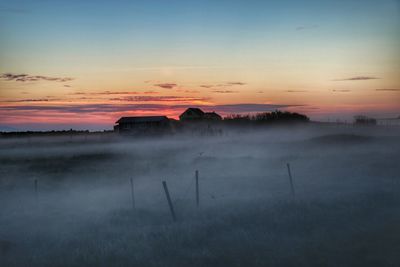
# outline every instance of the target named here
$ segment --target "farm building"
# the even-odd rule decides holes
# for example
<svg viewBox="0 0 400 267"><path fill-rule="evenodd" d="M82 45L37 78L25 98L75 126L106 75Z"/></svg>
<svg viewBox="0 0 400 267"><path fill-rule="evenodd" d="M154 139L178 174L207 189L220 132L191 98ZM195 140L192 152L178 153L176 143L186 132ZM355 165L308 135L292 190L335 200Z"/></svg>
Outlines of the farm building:
<svg viewBox="0 0 400 267"><path fill-rule="evenodd" d="M113 130L122 133L160 133L170 129L170 120L165 116L139 116L135 117L121 117L116 123Z"/></svg>
<svg viewBox="0 0 400 267"><path fill-rule="evenodd" d="M204 115L204 113L201 109L197 108L189 108L183 112L179 117L180 121L192 121L199 120L203 119Z"/></svg>
<svg viewBox="0 0 400 267"><path fill-rule="evenodd" d="M218 114L215 112L206 112L204 115L204 119L207 120L211 120L218 121L222 120L222 117Z"/></svg>
<svg viewBox="0 0 400 267"><path fill-rule="evenodd" d="M222 117L218 114L214 112L203 112L201 109L197 108L189 108L185 111L179 116L181 122L182 121L195 121L212 120L216 121L218 120L222 120Z"/></svg>

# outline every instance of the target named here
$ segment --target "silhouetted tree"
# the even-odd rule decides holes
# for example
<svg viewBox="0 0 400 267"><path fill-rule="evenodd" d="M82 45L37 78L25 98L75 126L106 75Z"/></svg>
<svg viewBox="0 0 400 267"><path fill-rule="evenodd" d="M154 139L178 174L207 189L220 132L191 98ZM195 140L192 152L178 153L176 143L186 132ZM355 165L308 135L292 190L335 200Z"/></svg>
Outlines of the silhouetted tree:
<svg viewBox="0 0 400 267"><path fill-rule="evenodd" d="M259 113L255 115L253 119L257 122L307 122L310 120L309 119L306 115L284 111L284 112L277 110L272 112Z"/></svg>
<svg viewBox="0 0 400 267"><path fill-rule="evenodd" d="M377 124L377 120L373 118L368 117L364 115L359 115L354 117L354 124L361 125L375 125Z"/></svg>
<svg viewBox="0 0 400 267"><path fill-rule="evenodd" d="M247 123L254 123L258 124L271 123L282 123L305 122L309 122L309 118L305 115L297 113L275 110L277 111L269 112L258 113L254 115L247 115L233 114L228 116L224 118L224 121L230 123L236 123L240 124Z"/></svg>

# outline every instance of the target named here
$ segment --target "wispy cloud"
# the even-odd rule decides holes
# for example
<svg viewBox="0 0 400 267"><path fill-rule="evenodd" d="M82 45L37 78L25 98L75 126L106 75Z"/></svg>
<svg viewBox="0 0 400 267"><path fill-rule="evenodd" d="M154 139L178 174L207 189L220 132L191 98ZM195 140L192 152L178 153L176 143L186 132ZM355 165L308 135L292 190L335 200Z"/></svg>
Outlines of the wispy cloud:
<svg viewBox="0 0 400 267"><path fill-rule="evenodd" d="M309 92L306 90L288 90L285 92L290 93L296 93Z"/></svg>
<svg viewBox="0 0 400 267"><path fill-rule="evenodd" d="M147 95L156 94L160 93L157 91L150 90L142 92L134 91L110 91L92 92L81 92L81 91L69 93L68 95L87 95L94 96L99 95L97 96L118 95L134 95L143 94Z"/></svg>
<svg viewBox="0 0 400 267"><path fill-rule="evenodd" d="M240 85L238 86L246 85L246 83L240 82L227 82L226 85Z"/></svg>
<svg viewBox="0 0 400 267"><path fill-rule="evenodd" d="M371 80L380 79L380 78L372 76L354 76L356 77L352 77L341 79L335 79L332 81L358 81Z"/></svg>
<svg viewBox="0 0 400 267"><path fill-rule="evenodd" d="M166 96L126 96L128 97L112 98L109 100L118 101L128 101L141 102L181 102L200 101L207 101L211 99L207 97L196 97Z"/></svg>
<svg viewBox="0 0 400 267"><path fill-rule="evenodd" d="M160 92L156 91L151 90L143 92L145 94L157 94Z"/></svg>
<svg viewBox="0 0 400 267"><path fill-rule="evenodd" d="M201 93L199 91L195 90L184 90L185 93Z"/></svg>
<svg viewBox="0 0 400 267"><path fill-rule="evenodd" d="M214 90L211 92L215 93L226 94L234 93L238 93L238 91L230 90Z"/></svg>
<svg viewBox="0 0 400 267"><path fill-rule="evenodd" d="M154 84L154 86L155 86L166 89L172 89L178 86L177 85L176 83L160 83L158 84Z"/></svg>
<svg viewBox="0 0 400 267"><path fill-rule="evenodd" d="M24 99L12 100L8 100L2 101L0 102L9 103L14 103L31 102L43 102L54 101L58 99L39 98L37 99Z"/></svg>
<svg viewBox="0 0 400 267"><path fill-rule="evenodd" d="M37 75L19 74L8 73L4 73L0 75L0 79L8 81L25 82L45 81L64 82L72 81L74 79L70 77L53 77Z"/></svg>
<svg viewBox="0 0 400 267"><path fill-rule="evenodd" d="M238 86L242 86L246 85L246 83L237 81L232 81L234 82L227 82L216 84L201 84L200 87L209 89L217 87L223 87Z"/></svg>
<svg viewBox="0 0 400 267"><path fill-rule="evenodd" d="M83 92L73 92L71 93L67 94L69 95L87 95L87 93Z"/></svg>
<svg viewBox="0 0 400 267"><path fill-rule="evenodd" d="M336 92L349 92L352 90L346 89L334 89L331 91Z"/></svg>
<svg viewBox="0 0 400 267"><path fill-rule="evenodd" d="M135 95L140 93L136 91L104 91L102 92L97 92L89 93L92 95Z"/></svg>
<svg viewBox="0 0 400 267"><path fill-rule="evenodd" d="M302 26L296 27L296 31L300 31L305 30L314 29L320 27L317 25L311 25L309 26Z"/></svg>
<svg viewBox="0 0 400 267"><path fill-rule="evenodd" d="M200 93L200 91L194 90L189 90L179 89L174 90L177 92L191 93L194 94Z"/></svg>
<svg viewBox="0 0 400 267"><path fill-rule="evenodd" d="M386 88L388 89L383 88L381 89L376 89L376 91L388 91L395 92L400 91L400 89L392 88Z"/></svg>

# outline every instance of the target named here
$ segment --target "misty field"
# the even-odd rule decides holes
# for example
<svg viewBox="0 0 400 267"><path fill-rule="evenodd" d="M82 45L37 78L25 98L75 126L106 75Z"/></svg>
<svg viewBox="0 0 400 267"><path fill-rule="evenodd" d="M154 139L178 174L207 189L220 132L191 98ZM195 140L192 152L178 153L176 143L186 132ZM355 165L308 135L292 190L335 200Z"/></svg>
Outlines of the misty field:
<svg viewBox="0 0 400 267"><path fill-rule="evenodd" d="M193 135L152 138L125 138L109 135L103 135L8 138L0 138L0 266L224 266L400 266L400 128L314 127L249 130L225 130L222 136L205 137ZM177 218L176 223L172 219L161 181L166 181ZM199 170L199 207L196 207L195 170ZM294 195L291 190L287 166L289 162L293 181ZM133 209L130 178L133 182L135 205Z"/></svg>

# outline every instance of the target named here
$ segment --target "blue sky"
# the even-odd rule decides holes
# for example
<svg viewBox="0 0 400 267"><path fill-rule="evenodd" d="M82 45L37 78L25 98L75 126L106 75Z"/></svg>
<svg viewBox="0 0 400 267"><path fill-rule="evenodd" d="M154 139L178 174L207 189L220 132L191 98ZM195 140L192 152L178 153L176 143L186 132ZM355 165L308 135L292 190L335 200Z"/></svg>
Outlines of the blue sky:
<svg viewBox="0 0 400 267"><path fill-rule="evenodd" d="M399 44L399 1L393 1L262 1L42 1L20 1L3 1L0 6L1 36L3 46L1 56L11 61L21 55L35 59L45 52L62 57L72 53L104 54L105 58L114 52L122 53L132 53L131 47L135 46L136 50L154 53L172 50L216 56L226 50L253 48L254 44L267 45L278 42L288 49L289 42L297 42L300 49L304 49L315 43L322 45L328 42L371 41L381 38L386 41L386 48L393 50L395 45ZM314 28L320 29L312 34L305 32ZM169 59L167 54L165 60Z"/></svg>

